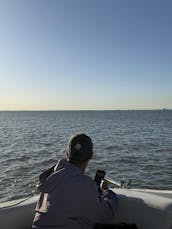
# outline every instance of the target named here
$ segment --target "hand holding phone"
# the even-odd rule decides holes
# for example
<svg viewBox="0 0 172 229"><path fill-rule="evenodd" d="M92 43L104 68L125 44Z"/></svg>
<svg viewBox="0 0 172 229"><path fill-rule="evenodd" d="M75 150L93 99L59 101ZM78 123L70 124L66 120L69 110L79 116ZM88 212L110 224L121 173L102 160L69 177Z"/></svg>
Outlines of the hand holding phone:
<svg viewBox="0 0 172 229"><path fill-rule="evenodd" d="M108 189L108 185L107 181L103 180L102 180L100 185L100 189L103 191L107 191Z"/></svg>
<svg viewBox="0 0 172 229"><path fill-rule="evenodd" d="M101 183L103 180L105 176L105 171L101 170L97 170L96 173L95 177L95 181L98 187L99 192L103 191L102 190Z"/></svg>

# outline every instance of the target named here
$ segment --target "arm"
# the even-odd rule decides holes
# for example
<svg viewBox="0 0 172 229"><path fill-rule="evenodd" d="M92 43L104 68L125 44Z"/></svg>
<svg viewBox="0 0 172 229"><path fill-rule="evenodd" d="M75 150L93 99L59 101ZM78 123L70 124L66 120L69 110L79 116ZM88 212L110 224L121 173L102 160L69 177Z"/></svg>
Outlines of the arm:
<svg viewBox="0 0 172 229"><path fill-rule="evenodd" d="M104 194L102 195L99 194L97 186L95 182L91 180L85 189L86 193L85 194L85 201L84 205L86 206L85 209L85 214L90 221L97 223L108 223L114 219L117 205L117 195L115 194L110 190L106 190Z"/></svg>

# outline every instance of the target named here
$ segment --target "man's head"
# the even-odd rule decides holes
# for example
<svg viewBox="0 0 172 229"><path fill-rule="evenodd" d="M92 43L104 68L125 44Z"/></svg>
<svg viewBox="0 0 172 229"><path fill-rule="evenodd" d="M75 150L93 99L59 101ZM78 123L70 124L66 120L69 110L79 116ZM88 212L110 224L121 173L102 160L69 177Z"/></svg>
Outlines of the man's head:
<svg viewBox="0 0 172 229"><path fill-rule="evenodd" d="M69 140L67 144L66 151L67 159L72 163L77 164L81 164L87 162L92 158L93 152L93 145L92 141L90 137L82 133L76 133L78 134L74 134Z"/></svg>

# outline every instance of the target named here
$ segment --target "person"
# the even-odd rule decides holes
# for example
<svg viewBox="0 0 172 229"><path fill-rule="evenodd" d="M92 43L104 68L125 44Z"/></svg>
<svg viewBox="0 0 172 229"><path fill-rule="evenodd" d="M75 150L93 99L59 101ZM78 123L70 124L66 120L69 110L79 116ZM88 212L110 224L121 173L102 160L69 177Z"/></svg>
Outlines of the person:
<svg viewBox="0 0 172 229"><path fill-rule="evenodd" d="M81 133L72 136L67 144L66 151L66 159L59 160L57 164L52 167L41 174L39 178L38 190L40 191L40 196L35 211L35 215L32 226L33 229L51 229L55 228L72 229L91 229L98 223L107 224L114 218L117 204L117 196L112 191L103 189L107 188L105 184L101 184L101 189L104 190L100 192L94 180L90 177L84 174L86 168L90 159L92 158L93 152L93 144L91 138L85 134Z"/></svg>

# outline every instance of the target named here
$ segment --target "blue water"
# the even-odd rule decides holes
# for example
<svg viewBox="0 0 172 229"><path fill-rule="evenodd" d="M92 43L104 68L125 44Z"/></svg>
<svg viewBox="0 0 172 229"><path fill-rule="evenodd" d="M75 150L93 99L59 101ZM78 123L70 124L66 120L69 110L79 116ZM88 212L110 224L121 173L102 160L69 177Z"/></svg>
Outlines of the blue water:
<svg viewBox="0 0 172 229"><path fill-rule="evenodd" d="M34 195L39 173L55 163L60 158L64 156L65 145L70 135L76 132L84 132L92 137L94 145L94 156L88 167L87 172L90 176L94 177L96 169L104 169L110 174L118 178L123 177L131 178L131 187L140 188L138 187L165 189L172 189L172 110L162 110L160 111L71 111L25 112L0 112L0 202L26 196Z"/></svg>

